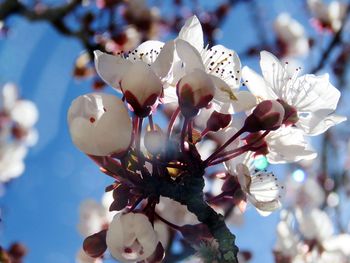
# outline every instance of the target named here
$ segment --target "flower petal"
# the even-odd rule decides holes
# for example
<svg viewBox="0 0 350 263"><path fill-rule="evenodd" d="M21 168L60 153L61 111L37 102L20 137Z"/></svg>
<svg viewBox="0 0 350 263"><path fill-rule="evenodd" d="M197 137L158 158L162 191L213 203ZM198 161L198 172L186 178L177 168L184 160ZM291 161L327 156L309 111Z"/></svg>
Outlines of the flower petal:
<svg viewBox="0 0 350 263"><path fill-rule="evenodd" d="M95 59L95 67L98 74L107 84L116 89L120 90L119 84L122 77L125 73L127 71L128 67L131 63L121 56L116 56L107 54L97 50L94 51Z"/></svg>
<svg viewBox="0 0 350 263"><path fill-rule="evenodd" d="M203 37L203 32L202 27L199 20L198 20L197 16L193 16L186 20L186 21L184 25L181 29L179 33L178 39L181 39L188 42L197 49L197 51L201 52L203 48L204 44Z"/></svg>
<svg viewBox="0 0 350 263"><path fill-rule="evenodd" d="M212 74L225 81L232 89L236 89L240 86L241 76L241 65L240 60L238 56L235 51L228 49L221 45L217 45L209 49L203 50L202 55L203 62L205 66L207 73Z"/></svg>
<svg viewBox="0 0 350 263"><path fill-rule="evenodd" d="M340 97L340 93L329 81L329 74L325 74L321 76L309 75L305 75L296 79L296 80L293 84L289 89L289 99L285 100L297 108L299 112L311 112L318 111L322 110L328 113L333 112L336 108Z"/></svg>
<svg viewBox="0 0 350 263"><path fill-rule="evenodd" d="M347 120L348 119L344 116L337 115L333 114L331 115L326 115L326 116L317 112L313 114L310 114L306 117L299 117L299 120L296 125L307 134L307 135L312 136L318 135L324 132L329 128Z"/></svg>
<svg viewBox="0 0 350 263"><path fill-rule="evenodd" d="M197 68L202 70L205 71L201 56L199 53L192 45L185 41L180 39L177 39L175 43L176 43L176 51L180 59L184 64L186 71L186 72L190 72L194 69Z"/></svg>
<svg viewBox="0 0 350 263"><path fill-rule="evenodd" d="M254 71L248 67L246 65L242 70L242 76L245 81L244 83L251 92L260 100L272 99L276 99L278 98L276 94L274 92L266 83L264 79Z"/></svg>
<svg viewBox="0 0 350 263"><path fill-rule="evenodd" d="M150 65L155 62L162 49L164 45L164 43L160 41L150 40L144 42L131 52L129 53L128 58L131 62L140 61L142 61Z"/></svg>
<svg viewBox="0 0 350 263"><path fill-rule="evenodd" d="M278 97L282 98L281 94L283 94L283 89L288 81L290 77L286 69L282 65L278 59L272 54L266 51L263 51L259 54L261 55L260 64L263 76L265 80L274 92Z"/></svg>
<svg viewBox="0 0 350 263"><path fill-rule="evenodd" d="M302 131L299 129L291 127L285 127L273 132L272 132L266 137L266 141L268 145L269 153L267 154L267 158L270 163L283 163L296 162L302 160L309 160L313 159L317 157L317 153L311 148L305 139Z"/></svg>
<svg viewBox="0 0 350 263"><path fill-rule="evenodd" d="M175 48L175 44L174 41L169 41L164 45L158 56L154 62L151 66L156 75L161 78L165 78L168 74L172 66L174 55Z"/></svg>

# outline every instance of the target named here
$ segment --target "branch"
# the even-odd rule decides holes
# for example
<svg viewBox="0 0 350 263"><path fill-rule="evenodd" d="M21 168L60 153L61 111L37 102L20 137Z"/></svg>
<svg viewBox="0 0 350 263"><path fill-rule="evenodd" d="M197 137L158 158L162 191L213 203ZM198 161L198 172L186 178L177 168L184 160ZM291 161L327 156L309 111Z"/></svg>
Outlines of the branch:
<svg viewBox="0 0 350 263"><path fill-rule="evenodd" d="M28 20L33 22L38 21L45 21L49 23L60 33L65 36L74 38L80 41L82 45L89 53L91 58L93 58L93 51L96 49L104 50L103 47L90 41L91 36L89 30L83 26L78 30L74 30L69 27L64 21L67 15L71 14L75 9L79 7L83 0L71 0L69 3L61 5L61 6L48 8L41 11L32 10L18 0L6 0L0 4L0 21L5 20L12 15L16 14Z"/></svg>
<svg viewBox="0 0 350 263"><path fill-rule="evenodd" d="M331 42L328 44L327 48L323 51L319 61L317 65L311 70L311 74L313 74L317 72L323 68L328 60L330 55L336 46L337 46L342 43L342 41L341 37L345 27L346 21L349 15L350 10L349 5L350 7L350 4L348 4L346 9L346 13L342 22L342 25L338 32L335 34Z"/></svg>
<svg viewBox="0 0 350 263"><path fill-rule="evenodd" d="M161 195L172 199L182 204L187 206L188 210L196 215L199 221L206 225L213 236L217 241L219 245L219 249L221 253L221 257L219 262L227 263L238 262L237 257L238 249L235 245L235 237L226 226L223 215L218 214L205 202L202 190L204 186L204 177L193 174L187 174L184 178L181 184L166 180L163 178L155 178L153 177L156 182L150 182L150 186L153 186L154 191Z"/></svg>

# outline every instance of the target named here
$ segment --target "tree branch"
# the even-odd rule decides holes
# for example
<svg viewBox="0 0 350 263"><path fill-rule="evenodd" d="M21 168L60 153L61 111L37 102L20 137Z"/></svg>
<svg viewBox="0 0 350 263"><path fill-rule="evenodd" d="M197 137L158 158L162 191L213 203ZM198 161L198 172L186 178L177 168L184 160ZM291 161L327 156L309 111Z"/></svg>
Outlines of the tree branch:
<svg viewBox="0 0 350 263"><path fill-rule="evenodd" d="M350 9L350 4L348 4L346 8L346 13L342 22L341 28L339 30L334 36L332 40L328 45L324 51L323 51L319 61L316 66L313 69L312 68L310 73L313 74L317 72L323 68L328 60L330 55L336 46L337 46L342 43L342 41L341 37L345 27L346 21L349 15Z"/></svg>
<svg viewBox="0 0 350 263"><path fill-rule="evenodd" d="M201 173L200 176L193 174L187 174L181 183L169 181L162 178L157 178L151 177L157 182L152 182L149 184L153 186L154 191L156 191L162 196L170 198L182 204L187 206L188 210L197 216L198 220L206 225L213 236L217 241L219 245L219 249L221 253L221 257L219 262L230 263L238 262L237 259L238 248L235 244L235 237L226 226L223 215L218 214L205 202L202 190L204 186L204 180Z"/></svg>

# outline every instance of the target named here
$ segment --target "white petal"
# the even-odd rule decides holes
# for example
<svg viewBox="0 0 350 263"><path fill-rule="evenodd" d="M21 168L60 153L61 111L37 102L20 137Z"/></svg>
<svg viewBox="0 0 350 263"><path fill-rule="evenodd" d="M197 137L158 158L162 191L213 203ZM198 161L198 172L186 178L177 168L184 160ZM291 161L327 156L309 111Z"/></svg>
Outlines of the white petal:
<svg viewBox="0 0 350 263"><path fill-rule="evenodd" d="M302 131L298 129L291 127L283 127L276 131L270 133L266 138L268 146L269 152L267 156L269 163L277 163L296 162L302 160L308 160L316 158L317 155L305 139Z"/></svg>
<svg viewBox="0 0 350 263"><path fill-rule="evenodd" d="M323 247L328 251L340 252L341 253L346 256L350 257L350 245L349 247L350 241L350 235L348 234L342 234L331 237L330 239L329 239L323 242Z"/></svg>
<svg viewBox="0 0 350 263"><path fill-rule="evenodd" d="M203 35L202 27L200 23L200 22L196 16L193 16L186 20L185 24L181 29L179 33L178 39L180 39L184 40L188 42L193 46L200 52L201 52L204 46Z"/></svg>
<svg viewBox="0 0 350 263"><path fill-rule="evenodd" d="M129 53L128 58L129 61L134 62L138 61L142 61L150 65L155 62L162 49L164 45L164 43L160 41L152 40L148 40L150 41L146 41L141 44L135 49Z"/></svg>
<svg viewBox="0 0 350 263"><path fill-rule="evenodd" d="M18 100L15 104L10 113L12 119L20 125L25 128L31 128L37 121L39 117L39 113L35 104L32 102L28 100Z"/></svg>
<svg viewBox="0 0 350 263"><path fill-rule="evenodd" d="M168 74L172 66L174 56L175 46L175 45L174 41L168 41L163 47L154 63L151 66L153 70L157 75L157 76L161 78L165 78Z"/></svg>
<svg viewBox="0 0 350 263"><path fill-rule="evenodd" d="M281 204L279 200L275 199L276 200L266 201L258 201L250 196L248 196L248 200L255 206L260 215L265 216L272 214L270 213L280 208L281 206Z"/></svg>
<svg viewBox="0 0 350 263"><path fill-rule="evenodd" d="M10 109L14 106L16 101L18 98L18 89L16 85L12 83L6 83L3 88L2 91L2 100L3 106L6 111L10 111Z"/></svg>
<svg viewBox="0 0 350 263"><path fill-rule="evenodd" d="M322 110L329 114L335 110L340 97L340 92L329 82L329 78L328 74L325 74L321 76L309 75L305 75L296 79L296 80L289 89L288 93L289 100L287 97L286 101L292 105L296 107L299 112L313 112Z"/></svg>
<svg viewBox="0 0 350 263"><path fill-rule="evenodd" d="M218 77L226 82L232 89L236 89L240 86L241 76L241 65L240 60L238 56L234 51L227 48L221 45L217 45L213 47L202 52L202 56L203 62L208 73L212 74Z"/></svg>
<svg viewBox="0 0 350 263"><path fill-rule="evenodd" d="M315 208L309 211L296 210L296 217L298 221L300 231L306 239L316 239L320 242L324 241L332 236L334 231L332 222L328 215L323 211Z"/></svg>
<svg viewBox="0 0 350 263"><path fill-rule="evenodd" d="M325 116L318 113L314 113L306 117L299 117L299 120L296 125L306 133L307 135L312 136L318 135L324 132L329 128L347 120L347 118L343 116L336 115L334 114Z"/></svg>
<svg viewBox="0 0 350 263"><path fill-rule="evenodd" d="M259 54L261 55L260 64L262 72L264 78L267 83L278 97L282 98L281 94L283 93L283 89L288 81L290 76L289 75L287 71L282 65L280 61L272 54L266 51L263 51Z"/></svg>
<svg viewBox="0 0 350 263"><path fill-rule="evenodd" d="M249 110L253 108L257 103L256 97L249 92L247 91L243 91L235 92L234 95L237 99L236 101L232 99L228 101L226 101L222 99L221 100L217 99L217 95L218 97L221 92L222 91L216 91L215 97L214 98L215 106L215 110L222 113L227 113L231 114ZM226 95L226 93L224 94L220 94L221 95Z"/></svg>
<svg viewBox="0 0 350 263"><path fill-rule="evenodd" d="M114 88L118 90L121 89L119 85L122 77L128 69L131 63L121 56L115 56L104 53L99 50L94 51L95 59L95 67L98 74L107 84Z"/></svg>
<svg viewBox="0 0 350 263"><path fill-rule="evenodd" d="M267 84L263 78L254 71L248 67L246 65L242 70L242 76L245 82L244 83L247 87L259 100L276 99L278 98L276 94L274 92Z"/></svg>
<svg viewBox="0 0 350 263"><path fill-rule="evenodd" d="M191 72L192 70L197 68L202 70L205 71L201 56L197 50L194 47L184 40L179 39L175 41L176 47L176 51L179 57L183 62L186 69L186 72Z"/></svg>
<svg viewBox="0 0 350 263"><path fill-rule="evenodd" d="M169 87L163 90L163 98L161 99L162 103L166 104L171 103L178 103L178 98L176 92L176 88L172 87Z"/></svg>

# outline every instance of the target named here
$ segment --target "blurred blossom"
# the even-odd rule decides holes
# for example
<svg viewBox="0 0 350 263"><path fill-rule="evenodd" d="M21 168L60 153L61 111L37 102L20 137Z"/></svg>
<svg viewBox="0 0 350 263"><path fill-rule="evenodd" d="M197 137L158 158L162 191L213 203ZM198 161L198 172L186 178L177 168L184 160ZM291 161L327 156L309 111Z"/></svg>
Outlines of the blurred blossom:
<svg viewBox="0 0 350 263"><path fill-rule="evenodd" d="M36 123L38 119L38 111L34 103L28 100L19 99L19 92L17 86L11 83L6 83L3 87L1 93L0 125L0 182L7 182L14 178L19 176L23 173L25 168L24 159L26 156L28 151L28 147L34 146L38 139L38 134L35 128L33 127Z"/></svg>
<svg viewBox="0 0 350 263"><path fill-rule="evenodd" d="M285 200L287 204L294 206L298 206L305 209L308 209L320 207L325 201L325 193L321 186L315 178L311 176L305 179L305 172L301 170L296 170L300 172L300 178L298 177L296 178L301 179L302 173L304 176L304 180L296 180L294 176L295 170L292 174L292 178L288 177L285 184L286 188Z"/></svg>
<svg viewBox="0 0 350 263"><path fill-rule="evenodd" d="M308 54L309 50L309 40L302 25L297 21L291 17L287 12L279 14L274 23L274 28L276 32L278 40L278 43L281 49L281 56L286 57L299 56L303 56Z"/></svg>
<svg viewBox="0 0 350 263"><path fill-rule="evenodd" d="M341 28L344 17L346 13L346 8L347 10L346 4L339 1L333 0L328 4L321 0L308 0L307 3L311 13L315 19L314 26L315 24L316 29L320 30L328 30L333 32L337 32Z"/></svg>

